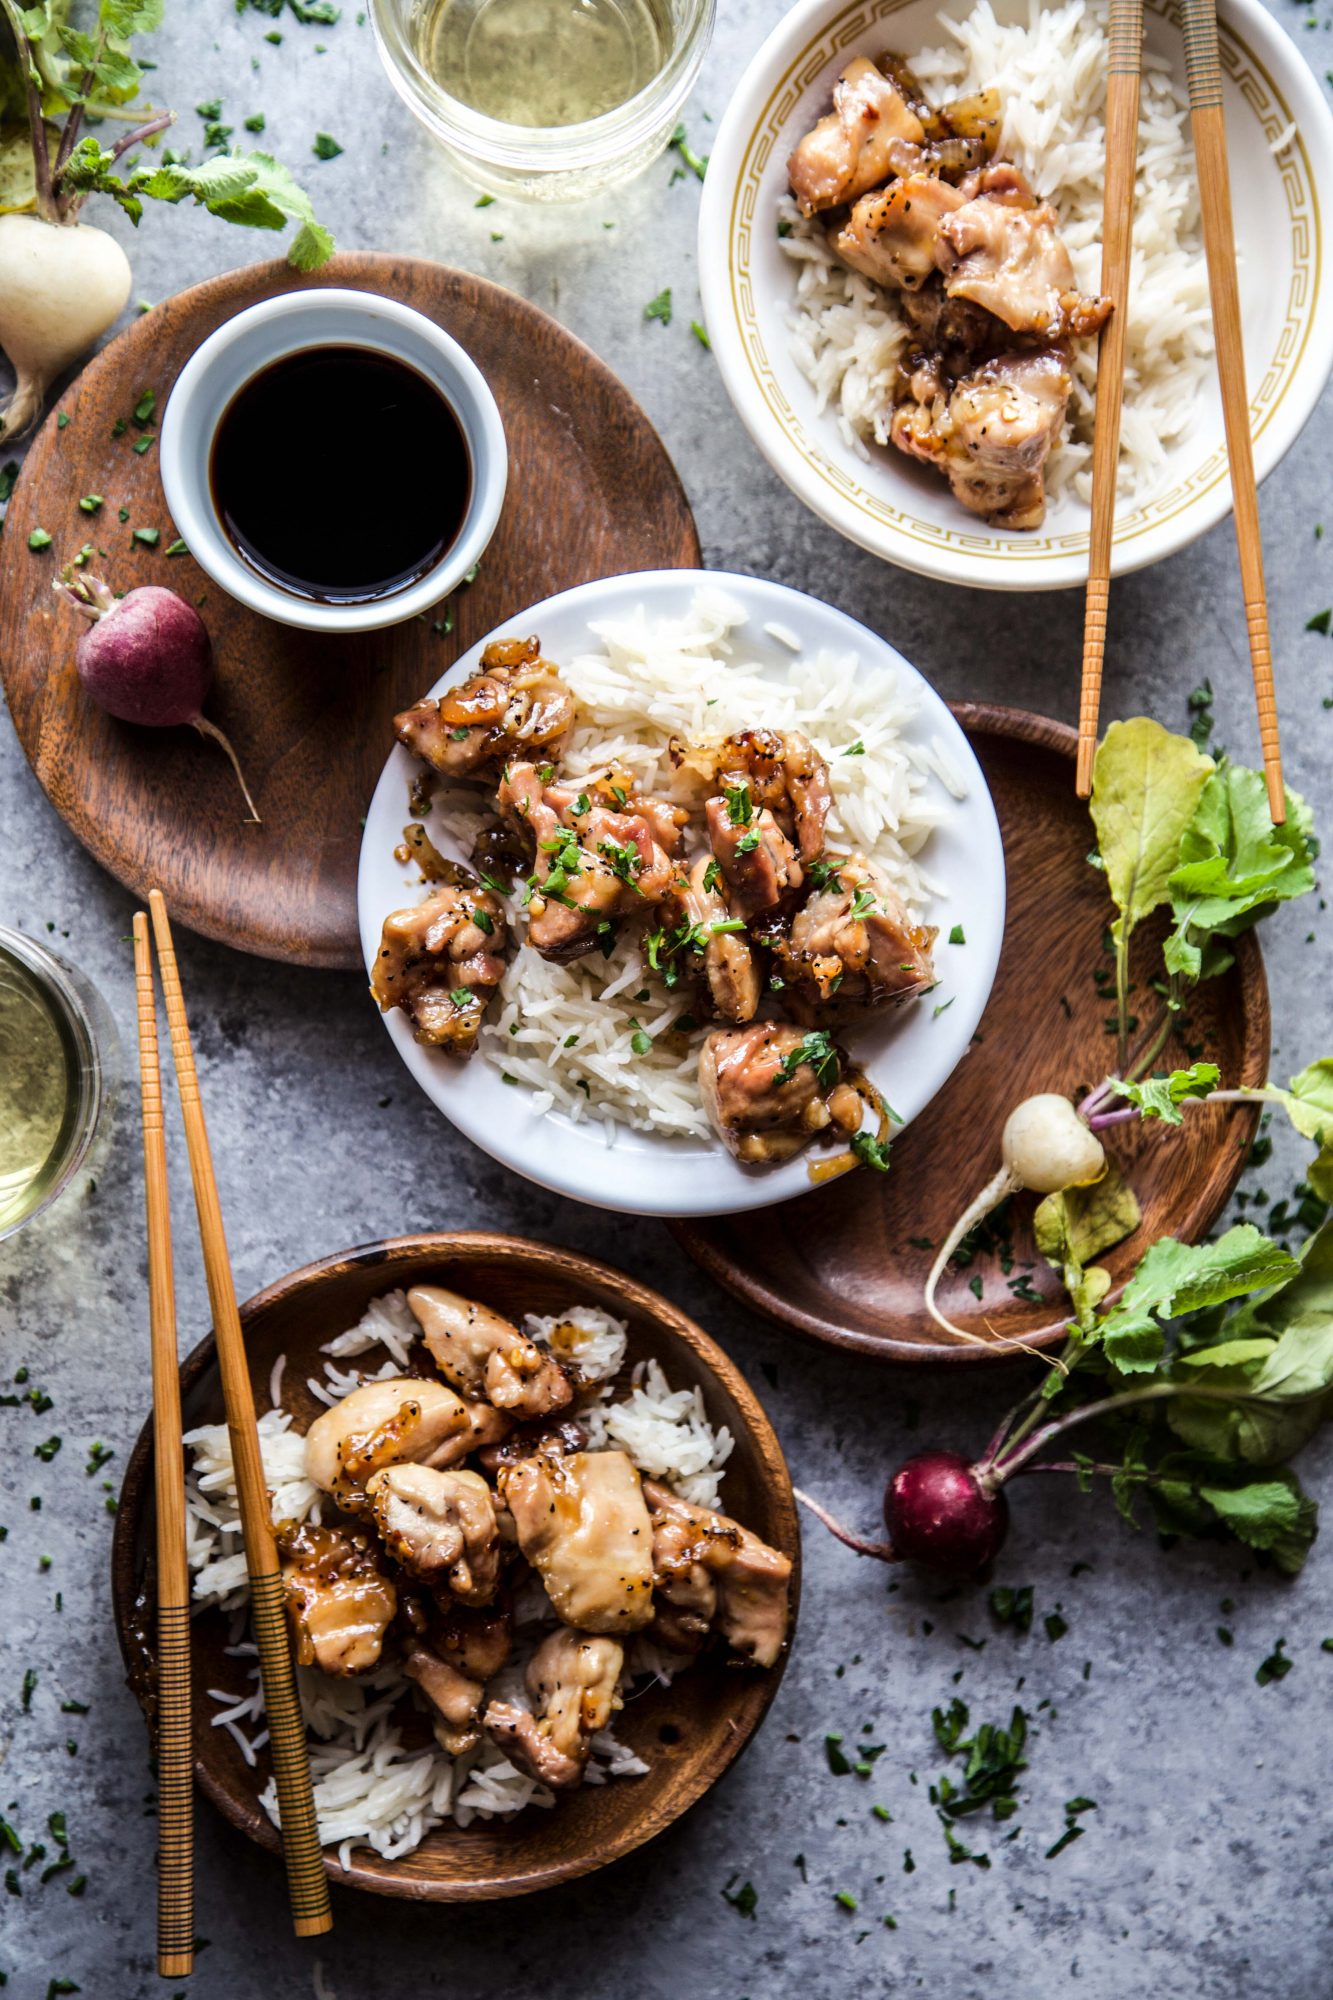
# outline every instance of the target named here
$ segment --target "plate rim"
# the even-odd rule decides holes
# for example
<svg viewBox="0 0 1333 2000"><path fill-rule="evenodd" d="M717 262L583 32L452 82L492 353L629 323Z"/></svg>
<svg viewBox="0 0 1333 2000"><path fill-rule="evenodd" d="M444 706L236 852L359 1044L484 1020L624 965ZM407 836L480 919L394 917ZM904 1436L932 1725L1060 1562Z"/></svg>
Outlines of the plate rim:
<svg viewBox="0 0 1333 2000"><path fill-rule="evenodd" d="M944 1341L916 1342L890 1336L880 1339L841 1325L832 1312L822 1319L733 1265L708 1235L708 1217L670 1220L668 1226L677 1245L722 1289L771 1324L783 1326L815 1344L886 1366L951 1369L1013 1367L1024 1361L1024 1348L1049 1349L1063 1338L1067 1321L1065 1315L1023 1336L1023 1346L1011 1339L978 1345ZM1062 754L1073 767L1077 752L1077 728L1032 710L981 701L950 702L955 717L970 734L988 734ZM1244 988L1253 996L1245 1016L1243 1072L1256 1068L1255 1081L1263 1082L1271 1049L1271 1003L1261 946L1253 928L1235 940L1237 966ZM1200 1226L1206 1229L1229 1201L1246 1163L1249 1141L1258 1127L1262 1106L1238 1108L1234 1119L1246 1129L1247 1143L1229 1149L1227 1168L1214 1185L1220 1189L1216 1204ZM1113 1302L1125 1288L1122 1284L1107 1295Z"/></svg>
<svg viewBox="0 0 1333 2000"><path fill-rule="evenodd" d="M243 1335L258 1316L347 1267L385 1266L386 1281L396 1261L427 1252L444 1259L518 1252L574 1282L586 1276L607 1284L684 1340L706 1372L719 1379L739 1408L764 1470L777 1521L777 1546L792 1559L788 1643L774 1667L751 1685L757 1700L750 1718L730 1731L717 1755L695 1777L681 1802L664 1816L640 1815L622 1834L592 1851L563 1857L520 1878L496 1876L459 1881L400 1877L357 1864L342 1868L336 1847L322 1849L325 1874L331 1885L410 1902L451 1903L510 1899L591 1874L645 1845L695 1806L727 1772L757 1734L777 1694L794 1648L801 1603L802 1545L791 1474L776 1430L739 1364L705 1328L663 1294L610 1264L572 1249L498 1230L415 1231L320 1256L263 1286L238 1308ZM153 1416L150 1408L124 1466L109 1563L113 1620L127 1683L153 1739L153 1680L143 1669L156 1656L150 1614L147 1633L136 1639L141 1576L136 1565L136 1545L154 1519ZM236 1795L219 1781L203 1759L197 1730L192 1768L195 1782L226 1822L271 1854L281 1855L281 1835L253 1795ZM212 1328L179 1364L182 1404L218 1364Z"/></svg>
<svg viewBox="0 0 1333 2000"><path fill-rule="evenodd" d="M950 1014L946 1041L957 1051L920 1111L924 1111L963 1059L992 992L1002 946L1007 900L1007 880L1002 837L986 777L946 698L891 640L851 613L793 585L737 571L699 568L638 571L573 586L523 610L478 640L440 675L432 687L443 686L490 642L521 620L545 621L553 611L570 609L570 600L601 591L631 595L634 587L679 586L756 591L776 599L775 620L810 610L846 629L848 646L858 651L858 669L873 649L884 652L921 687L938 723L948 731L951 749L962 758L969 785L968 796L976 799L981 833L991 851L997 921L993 949L972 992L972 1004ZM735 1195L720 1201L715 1194L677 1194L670 1207L617 1197L612 1187L590 1194L544 1171L542 1151L520 1158L517 1145L502 1153L492 1139L495 1127L478 1118L462 1122L438 1102L417 1069L420 1062L410 1028L391 1011L380 1018L410 1076L446 1122L508 1170L563 1197L595 1208L664 1220L751 1212L773 1207L804 1192L804 1156L775 1169L767 1178L727 1177ZM372 825L381 794L393 783L402 745L389 750L366 816L358 875L358 902L364 969L371 974L385 914L371 890L370 879L383 860L373 844ZM585 624L600 614L594 605L586 614ZM556 1132L569 1129L556 1119ZM533 1114L544 1122L552 1113Z"/></svg>

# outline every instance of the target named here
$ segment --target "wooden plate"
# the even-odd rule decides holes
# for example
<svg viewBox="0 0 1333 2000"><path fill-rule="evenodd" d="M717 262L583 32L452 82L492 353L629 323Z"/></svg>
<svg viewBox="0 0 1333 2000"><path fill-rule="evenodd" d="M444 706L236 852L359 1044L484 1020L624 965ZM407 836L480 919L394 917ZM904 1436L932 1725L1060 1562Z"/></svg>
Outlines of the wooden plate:
<svg viewBox="0 0 1333 2000"><path fill-rule="evenodd" d="M954 703L991 786L1004 841L1009 893L1004 945L990 1001L970 1051L925 1115L895 1140L889 1176L857 1173L773 1210L673 1224L676 1239L705 1270L750 1306L818 1340L897 1362L991 1365L1014 1354L949 1340L923 1314L923 1289L937 1243L999 1165L999 1132L1007 1111L1034 1090L1080 1094L1114 1063L1113 1007L1092 975L1111 966L1102 941L1111 910L1102 878L1085 860L1094 840L1089 815L1074 793L1075 731L1058 722L1002 706ZM1142 1228L1100 1260L1120 1288L1146 1245L1166 1234L1193 1241L1208 1229L1234 1188L1258 1122L1259 1110L1198 1107L1178 1129L1142 1124L1116 1131L1108 1148L1129 1175L1143 1211ZM1031 1196L1010 1203L1013 1266L990 1253L944 1276L938 1300L951 1320L984 1338L1049 1346L1063 1337L1065 1295L1031 1242ZM1198 987L1173 1053L1185 1061L1184 1044L1204 1046L1230 1086L1266 1081L1270 1042L1269 996L1259 947L1252 932L1238 939L1232 971ZM1138 983L1157 975L1164 924L1142 926L1134 939L1133 974Z"/></svg>
<svg viewBox="0 0 1333 2000"><path fill-rule="evenodd" d="M0 607L0 676L23 748L52 803L93 856L136 895L160 885L175 918L216 940L270 957L313 966L358 967L355 885L361 819L392 740L390 720L480 636L527 605L586 580L640 569L698 566L701 552L689 506L663 443L629 392L588 349L532 304L482 279L424 261L361 254L338 257L314 276L276 262L231 273L181 293L134 324L88 365L48 419L27 459L8 510ZM437 634L429 617L374 634L335 639L269 623L230 599L187 557L166 558L172 538L153 448L136 455L137 424L112 434L150 388L160 415L179 370L208 333L242 309L282 291L333 284L377 292L417 308L456 337L483 369L501 410L510 450L509 496L474 584L454 594L452 634ZM231 735L256 796L263 826L248 825L225 757L190 730L137 730L106 717L82 696L73 665L79 619L56 602L50 582L88 539L113 589L160 582L201 604L213 638L219 675L205 712ZM356 424L348 422L347 480L356 480ZM25 546L34 527L53 537L40 555ZM81 496L103 495L104 506L92 517L77 506ZM159 530L156 549L132 540L136 527Z"/></svg>
<svg viewBox="0 0 1333 2000"><path fill-rule="evenodd" d="M723 1506L792 1559L792 1622L799 1602L799 1539L789 1474L775 1434L740 1371L702 1330L663 1298L612 1268L567 1251L495 1233L414 1235L367 1246L306 1266L264 1290L240 1309L258 1411L270 1408L269 1379L277 1357L286 1354L282 1401L303 1431L321 1408L304 1385L322 1366L321 1342L356 1322L374 1296L424 1280L442 1281L515 1317L583 1302L629 1323L628 1363L654 1356L675 1385L700 1384L711 1423L728 1426L736 1442L723 1484ZM652 1766L649 1776L578 1789L551 1809L529 1808L511 1819L436 1828L414 1853L391 1863L360 1847L345 1872L332 1851L325 1861L330 1880L385 1895L441 1902L515 1896L590 1872L651 1839L699 1799L734 1761L759 1725L776 1691L787 1652L767 1673L709 1662L631 1701L616 1722L617 1734ZM193 1626L195 1771L203 1791L233 1824L276 1855L279 1836L257 1801L270 1776L266 1754L251 1771L228 1733L210 1725L217 1710L205 1690L238 1685L236 1662L224 1654L230 1619L208 1611ZM153 1477L151 1424L146 1422L127 1466L113 1543L113 1606L129 1681L151 1724L154 1705ZM186 1427L223 1420L223 1404L211 1335L184 1362L181 1375Z"/></svg>

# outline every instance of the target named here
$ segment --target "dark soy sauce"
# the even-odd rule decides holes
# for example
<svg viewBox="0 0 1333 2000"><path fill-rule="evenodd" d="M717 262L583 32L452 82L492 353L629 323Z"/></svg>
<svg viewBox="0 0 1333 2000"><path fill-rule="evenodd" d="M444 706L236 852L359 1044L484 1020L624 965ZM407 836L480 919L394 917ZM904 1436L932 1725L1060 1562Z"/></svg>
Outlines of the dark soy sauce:
<svg viewBox="0 0 1333 2000"><path fill-rule="evenodd" d="M356 347L331 345L296 351L268 365L239 390L222 416L213 445L210 476L214 505L232 543L251 567L289 593L324 602L362 602L389 596L427 573L454 543L468 510L472 485L470 454L460 423L440 391L416 369L392 356Z"/></svg>

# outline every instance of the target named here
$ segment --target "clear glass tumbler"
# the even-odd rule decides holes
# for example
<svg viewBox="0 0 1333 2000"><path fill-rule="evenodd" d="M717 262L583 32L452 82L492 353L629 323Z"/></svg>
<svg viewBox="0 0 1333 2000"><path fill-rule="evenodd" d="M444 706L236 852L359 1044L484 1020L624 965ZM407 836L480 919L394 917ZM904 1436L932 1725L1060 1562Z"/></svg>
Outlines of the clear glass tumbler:
<svg viewBox="0 0 1333 2000"><path fill-rule="evenodd" d="M437 0L371 0L371 15L379 50L393 85L410 109L443 145L467 179L484 191L535 201L571 201L601 193L638 173L665 150L699 71L712 31L716 0L662 0L670 30L670 48L663 66L639 92L614 108L584 122L532 127L486 115L454 96L425 68L418 43Z"/></svg>
<svg viewBox="0 0 1333 2000"><path fill-rule="evenodd" d="M9 1236L54 1203L87 1165L114 1101L120 1078L120 1047L112 1016L97 991L81 973L25 934L0 927L0 1241Z"/></svg>

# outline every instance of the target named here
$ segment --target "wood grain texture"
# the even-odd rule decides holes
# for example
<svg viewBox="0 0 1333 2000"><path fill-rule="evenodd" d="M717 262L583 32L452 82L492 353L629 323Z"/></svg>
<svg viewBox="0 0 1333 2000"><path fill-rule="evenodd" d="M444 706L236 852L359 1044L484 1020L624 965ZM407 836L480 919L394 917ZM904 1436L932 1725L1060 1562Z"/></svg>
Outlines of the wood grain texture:
<svg viewBox="0 0 1333 2000"><path fill-rule="evenodd" d="M1092 500L1075 790L1081 799L1090 796L1097 733L1109 603L1111 554L1120 450L1122 399L1139 124L1142 27L1142 0L1110 0L1101 291L1114 305L1099 339L1095 416Z"/></svg>
<svg viewBox="0 0 1333 2000"><path fill-rule="evenodd" d="M1284 823L1285 807L1269 623L1247 391L1215 0L1182 0L1182 25L1202 221L1248 639L1270 813L1275 825Z"/></svg>
<svg viewBox="0 0 1333 2000"><path fill-rule="evenodd" d="M185 1492L170 1211L151 941L147 916L140 910L133 921L140 1060L141 1114L144 1157L155 1469L158 1668L157 1725L158 1817L158 1972L163 1979L188 1976L193 1970L193 1766L191 1697L190 1592L186 1550Z"/></svg>
<svg viewBox="0 0 1333 2000"><path fill-rule="evenodd" d="M360 967L354 895L361 820L392 741L391 719L481 635L556 590L642 568L699 566L700 547L684 492L660 439L629 392L589 350L536 307L484 280L424 261L360 253L338 257L313 276L276 262L232 273L183 292L138 321L91 362L59 404L70 420L62 429L53 410L27 459L9 508L0 581L0 677L25 753L57 810L96 859L137 895L161 885L177 922L238 948L312 967ZM165 557L174 536L158 478L156 446L136 455L137 426L112 436L149 387L160 411L181 367L205 337L239 310L279 292L331 284L374 291L416 307L460 341L485 373L505 423L510 455L509 491L499 526L474 583L454 594L454 631L437 635L429 618L373 634L334 639L274 625L233 602L187 557ZM51 580L88 539L113 589L162 582L199 604L214 640L218 676L206 712L231 735L264 821L250 826L224 754L190 730L146 731L107 718L81 695L73 660L80 620L56 601ZM25 544L36 526L53 536L52 548L34 555ZM160 530L157 550L132 541L138 526ZM348 480L356 478L355 426L348 427ZM81 513L79 497L101 494L100 513Z"/></svg>
<svg viewBox="0 0 1333 2000"><path fill-rule="evenodd" d="M706 1333L664 1298L611 1267L549 1245L487 1232L407 1236L363 1247L303 1268L266 1289L241 1308L251 1383L265 1408L273 1362L284 1353L283 1403L302 1432L322 1410L305 1384L322 1367L321 1343L358 1320L373 1297L419 1282L438 1282L490 1304L512 1318L583 1302L612 1313L629 1326L628 1363L655 1356L674 1383L700 1384L711 1423L727 1425L736 1441L721 1493L723 1506L792 1559L792 1626L799 1603L800 1543L789 1474L776 1436L743 1375ZM448 1902L516 1896L588 1873L641 1846L685 1812L729 1767L757 1729L777 1691L787 1653L769 1673L711 1661L633 1700L616 1720L616 1733L652 1766L647 1777L577 1790L549 1811L530 1809L508 1821L436 1828L415 1853L391 1863L362 1848L344 1873L332 1853L325 1861L331 1880L392 1897ZM233 1824L274 1853L278 1836L257 1801L270 1773L266 1751L252 1772L227 1733L211 1727L206 1687L233 1685L236 1665L224 1655L229 1621L207 1613L195 1620L197 1778L205 1793ZM147 1710L152 1692L152 1437L146 1423L127 1466L113 1544L113 1608L131 1685ZM219 1421L223 1402L212 1338L197 1346L181 1370L187 1424ZM410 1740L430 1740L424 1717L409 1709L403 1725Z"/></svg>
<svg viewBox="0 0 1333 2000"><path fill-rule="evenodd" d="M952 1342L925 1317L921 1300L935 1245L999 1164L999 1134L1007 1111L1033 1091L1059 1090L1077 1098L1114 1063L1114 994L1093 979L1113 966L1102 941L1111 912L1102 876L1087 865L1092 826L1069 781L1077 735L1062 724L1017 710L955 703L991 787L1004 841L1008 886L1005 937L996 981L973 1047L928 1110L893 1143L890 1174L857 1173L778 1209L672 1224L678 1242L718 1281L755 1309L822 1342L894 1362L990 1367L1013 1359L1016 1351ZM1144 1212L1141 1229L1102 1258L1118 1290L1148 1243L1169 1233L1192 1241L1207 1231L1237 1183L1260 1110L1199 1106L1178 1130L1160 1125L1117 1128L1107 1148L1128 1173ZM938 1300L950 1319L983 1338L1050 1346L1063 1338L1064 1294L1030 1238L1031 1195L1011 1203L1014 1262L1008 1273L990 1253L943 1277ZM1258 943L1248 933L1238 940L1233 969L1197 988L1173 1054L1202 1043L1230 1085L1264 1082L1271 1038L1267 987ZM1132 950L1133 1008L1157 1004L1145 983L1160 968L1161 921L1140 925ZM1016 1297L1012 1286L1025 1280L1037 1302Z"/></svg>
<svg viewBox="0 0 1333 2000"><path fill-rule="evenodd" d="M251 1598L252 1622L264 1695L294 1931L299 1937L321 1935L331 1928L332 1918L318 1841L305 1727L298 1696L280 1570L257 1428L255 1404L183 997L166 908L160 890L152 890L150 903L191 1172L207 1288L218 1347L223 1405L230 1441Z"/></svg>

